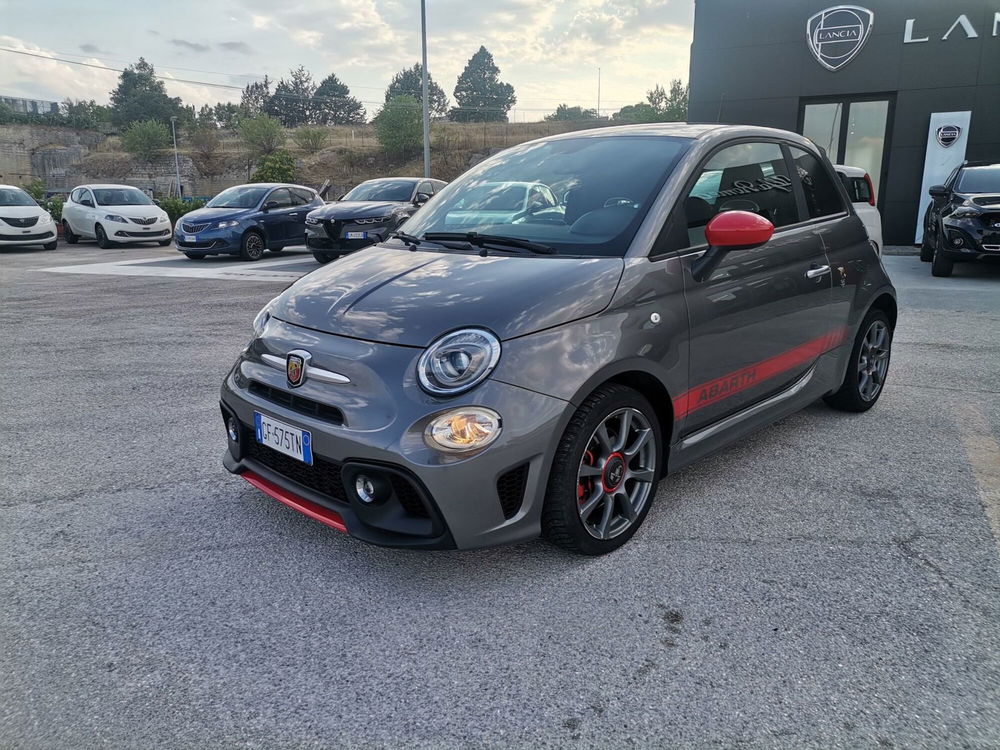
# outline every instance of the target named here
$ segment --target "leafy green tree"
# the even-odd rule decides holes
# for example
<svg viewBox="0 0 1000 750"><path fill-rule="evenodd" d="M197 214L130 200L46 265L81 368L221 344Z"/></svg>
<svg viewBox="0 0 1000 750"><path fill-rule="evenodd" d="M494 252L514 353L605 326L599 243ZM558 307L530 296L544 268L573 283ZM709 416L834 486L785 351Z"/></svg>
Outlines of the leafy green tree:
<svg viewBox="0 0 1000 750"><path fill-rule="evenodd" d="M169 128L161 122L153 120L134 122L123 132L121 139L123 149L137 158L148 161L158 154L161 149L167 148L170 143L171 135Z"/></svg>
<svg viewBox="0 0 1000 750"><path fill-rule="evenodd" d="M385 94L386 103L396 96L409 95L422 103L422 73L423 69L421 63L417 63L411 68L406 68L396 73L387 88ZM443 117L447 115L450 103L445 93L434 80L432 76L428 74L428 89L429 109L431 116Z"/></svg>
<svg viewBox="0 0 1000 750"><path fill-rule="evenodd" d="M316 89L313 96L313 104L310 121L317 124L360 124L365 122L365 110L362 103L350 95L350 88L331 72L319 85Z"/></svg>
<svg viewBox="0 0 1000 750"><path fill-rule="evenodd" d="M641 102L634 105L627 105L623 107L617 112L612 115L612 120L633 123L638 123L655 122L659 121L660 113L651 105L647 102Z"/></svg>
<svg viewBox="0 0 1000 750"><path fill-rule="evenodd" d="M239 121L245 114L241 106L231 102L220 102L213 107L213 117L218 127L235 132Z"/></svg>
<svg viewBox="0 0 1000 750"><path fill-rule="evenodd" d="M675 122L687 120L688 98L688 87L682 84L681 79L674 79L670 82L669 91L658 84L651 90L647 91L647 101L625 106L611 117L611 119L628 122Z"/></svg>
<svg viewBox="0 0 1000 750"><path fill-rule="evenodd" d="M293 133L292 137L297 146L307 153L312 154L321 150L327 145L329 138L329 134L328 130L322 127L311 127L307 126L296 129Z"/></svg>
<svg viewBox="0 0 1000 750"><path fill-rule="evenodd" d="M110 95L111 122L117 127L124 128L138 121L154 120L165 123L169 122L171 116L184 117L183 109L180 98L168 96L163 81L156 78L153 66L141 57L138 62L129 66L121 73L118 84Z"/></svg>
<svg viewBox="0 0 1000 750"><path fill-rule="evenodd" d="M264 80L248 84L244 89L242 94L240 106L246 117L253 118L267 113L267 107L272 95L271 88L271 82L265 74Z"/></svg>
<svg viewBox="0 0 1000 750"><path fill-rule="evenodd" d="M408 95L400 95L389 100L382 108L373 120L377 138L384 151L388 153L404 156L417 150L422 143L422 111L420 103L413 97Z"/></svg>
<svg viewBox="0 0 1000 750"><path fill-rule="evenodd" d="M15 123L15 112L6 104L0 101L0 125Z"/></svg>
<svg viewBox="0 0 1000 750"><path fill-rule="evenodd" d="M111 114L109 108L98 104L93 100L86 101L82 100L75 101L67 99L60 105L60 109L64 123L67 127L84 130L99 130L111 122Z"/></svg>
<svg viewBox="0 0 1000 750"><path fill-rule="evenodd" d="M253 183L270 182L294 182L296 174L296 169L293 157L286 150L278 150L261 158L249 181Z"/></svg>
<svg viewBox="0 0 1000 750"><path fill-rule="evenodd" d="M22 189L32 197L36 201L43 201L45 189L44 183L40 178L34 177L26 183L22 185Z"/></svg>
<svg viewBox="0 0 1000 750"><path fill-rule="evenodd" d="M572 121L595 120L599 117L596 109L584 109L579 106L570 106L566 104L559 104L553 114L546 115L544 119L548 121Z"/></svg>
<svg viewBox="0 0 1000 750"><path fill-rule="evenodd" d="M220 152L220 144L217 127L212 126L197 129L191 136L189 140L193 159L199 172L203 175L210 177L220 175L225 171L226 161L224 157Z"/></svg>
<svg viewBox="0 0 1000 750"><path fill-rule="evenodd" d="M272 153L284 145L286 136L280 122L272 117L265 115L242 120L238 126L239 136L250 159L255 160Z"/></svg>
<svg viewBox="0 0 1000 750"><path fill-rule="evenodd" d="M289 79L283 78L279 80L271 97L268 101L266 109L268 114L279 119L284 126L291 128L307 124L313 121L313 97L317 88L310 73L302 65L290 71Z"/></svg>
<svg viewBox="0 0 1000 750"><path fill-rule="evenodd" d="M475 122L490 121L507 122L507 114L516 101L516 97L513 87L499 79L499 69L485 46L481 46L468 62L458 79L454 94L458 106L451 110L450 116L454 121Z"/></svg>

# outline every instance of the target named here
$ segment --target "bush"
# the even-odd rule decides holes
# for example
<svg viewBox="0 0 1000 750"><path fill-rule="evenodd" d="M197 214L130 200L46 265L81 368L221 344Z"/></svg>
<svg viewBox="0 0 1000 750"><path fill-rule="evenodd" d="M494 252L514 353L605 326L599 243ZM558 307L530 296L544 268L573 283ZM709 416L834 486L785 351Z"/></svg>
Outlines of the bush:
<svg viewBox="0 0 1000 750"><path fill-rule="evenodd" d="M377 139L385 152L404 156L419 149L422 141L422 116L420 103L413 97L408 95L401 95L388 100L374 119Z"/></svg>
<svg viewBox="0 0 1000 750"><path fill-rule="evenodd" d="M293 132L293 139L298 147L307 153L312 154L321 150L327 145L328 137L328 130L318 127L301 127Z"/></svg>
<svg viewBox="0 0 1000 750"><path fill-rule="evenodd" d="M278 150L261 158L249 181L251 183L284 182L291 182L295 181L296 169L294 159L287 151Z"/></svg>
<svg viewBox="0 0 1000 750"><path fill-rule="evenodd" d="M38 178L33 178L21 187L37 202L43 201L45 191L44 182Z"/></svg>
<svg viewBox="0 0 1000 750"><path fill-rule="evenodd" d="M283 127L279 121L266 115L262 115L257 117L243 120L238 124L238 130L241 140L250 159L255 160L275 152L284 145L286 136Z"/></svg>
<svg viewBox="0 0 1000 750"><path fill-rule="evenodd" d="M167 214L172 224L176 224L177 220L183 215L204 206L206 202L202 200L194 199L184 199L176 197L167 197L159 200L159 205Z"/></svg>
<svg viewBox="0 0 1000 750"><path fill-rule="evenodd" d="M60 222L62 218L62 209L64 204L64 200L58 196L53 197L42 201L40 201L40 205L49 212L55 222Z"/></svg>
<svg viewBox="0 0 1000 750"><path fill-rule="evenodd" d="M121 138L123 148L135 157L148 161L158 154L160 150L169 146L171 137L169 128L161 122L149 120L133 123L124 131Z"/></svg>

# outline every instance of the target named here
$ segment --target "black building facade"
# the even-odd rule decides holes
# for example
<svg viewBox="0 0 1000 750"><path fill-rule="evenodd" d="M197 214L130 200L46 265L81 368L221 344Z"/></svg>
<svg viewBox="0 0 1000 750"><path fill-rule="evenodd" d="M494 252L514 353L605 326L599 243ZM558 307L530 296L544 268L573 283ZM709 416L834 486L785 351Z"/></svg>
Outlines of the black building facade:
<svg viewBox="0 0 1000 750"><path fill-rule="evenodd" d="M803 133L825 148L834 162L867 168L875 183L886 244L910 244L919 240L918 215L922 215L927 185L942 181L953 166L965 159L1000 160L1000 0L858 0L856 5L836 5L827 0L696 0L690 70L689 121L767 125Z"/></svg>

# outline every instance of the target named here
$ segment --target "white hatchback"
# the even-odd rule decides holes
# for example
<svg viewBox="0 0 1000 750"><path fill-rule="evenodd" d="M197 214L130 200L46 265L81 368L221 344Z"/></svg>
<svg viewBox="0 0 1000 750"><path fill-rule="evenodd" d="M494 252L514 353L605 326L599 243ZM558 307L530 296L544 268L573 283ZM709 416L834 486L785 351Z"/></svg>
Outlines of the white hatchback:
<svg viewBox="0 0 1000 750"><path fill-rule="evenodd" d="M0 185L0 246L26 246L39 245L48 251L57 247L57 228L49 212L39 206L33 198L21 188L9 185Z"/></svg>
<svg viewBox="0 0 1000 750"><path fill-rule="evenodd" d="M863 221L870 239L877 253L881 256L882 250L882 236L880 212L876 206L876 195L870 176L863 168L843 165L835 165L835 169L845 187L856 212Z"/></svg>
<svg viewBox="0 0 1000 750"><path fill-rule="evenodd" d="M160 208L142 191L132 186L99 184L78 186L71 193L63 208L64 239L72 245L82 238L94 238L100 248L109 248L113 243L156 242L163 247L171 243L171 225L168 215Z"/></svg>

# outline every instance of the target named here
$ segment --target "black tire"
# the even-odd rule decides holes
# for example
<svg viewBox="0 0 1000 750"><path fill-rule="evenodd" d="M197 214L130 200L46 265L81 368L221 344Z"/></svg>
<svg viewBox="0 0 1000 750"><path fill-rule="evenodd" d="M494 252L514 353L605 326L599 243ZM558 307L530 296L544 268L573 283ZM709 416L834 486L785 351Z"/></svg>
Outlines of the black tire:
<svg viewBox="0 0 1000 750"><path fill-rule="evenodd" d="M184 254L186 257L192 260L201 260L206 257L204 253L194 253L185 251Z"/></svg>
<svg viewBox="0 0 1000 750"><path fill-rule="evenodd" d="M283 251L285 247L281 246L278 246L280 247L276 247L268 248L269 252L274 253L279 253Z"/></svg>
<svg viewBox="0 0 1000 750"><path fill-rule="evenodd" d="M165 239L167 240L162 240L158 241L158 245L162 247L165 247L171 244L171 240L169 239Z"/></svg>
<svg viewBox="0 0 1000 750"><path fill-rule="evenodd" d="M824 397L827 404L837 410L857 413L866 411L875 405L884 390L885 380L889 369L893 331L887 315L880 309L872 309L867 314L858 330L851 352L849 363L843 382L837 391ZM870 342L870 336L875 325L880 325L885 334L884 346L879 346L879 350L884 349L884 354L877 353L874 360L866 344ZM867 371L869 383L877 383L878 387L873 393L865 394L866 382L861 375ZM875 359L880 363L884 360L884 367L875 364ZM875 373L870 370L877 367L877 378Z"/></svg>
<svg viewBox="0 0 1000 750"><path fill-rule="evenodd" d="M244 234L241 245L240 257L245 261L255 261L259 260L263 257L265 250L265 244L263 236L259 232L251 230Z"/></svg>
<svg viewBox="0 0 1000 750"><path fill-rule="evenodd" d="M336 259L336 255L327 253L320 251L316 250L312 250L312 254L316 261L320 263L320 264L324 264Z"/></svg>
<svg viewBox="0 0 1000 750"><path fill-rule="evenodd" d="M543 535L551 542L570 551L586 555L606 554L625 544L640 527L654 499L662 458L660 425L648 400L637 391L622 385L604 385L590 395L574 414L560 442L550 471L541 520ZM613 443L617 444L623 431L626 437L617 451L609 442L604 450L596 432L624 412L630 412L630 427L615 433L606 431L605 436L614 435ZM597 537L587 522L598 515L607 515L603 527L610 533L604 538ZM629 502L632 513L626 513L621 494L617 489L634 496L641 492L641 506L637 512ZM607 490L606 476L618 476L615 490ZM638 480L630 476L631 471L640 471L649 480ZM619 462L617 475L609 474L616 454ZM637 446L632 456L627 456L630 443ZM610 521L626 523L616 531ZM582 475L588 467L593 474L586 478ZM585 507L591 504L591 515L587 517ZM610 501L610 510L607 514L603 513ZM649 434L639 439L649 429Z"/></svg>
<svg viewBox="0 0 1000 750"><path fill-rule="evenodd" d="M62 222L64 239L67 244L76 244L79 239L78 235L73 233L68 222L64 219Z"/></svg>
<svg viewBox="0 0 1000 750"><path fill-rule="evenodd" d="M929 234L925 229L920 248L920 260L923 262L931 262L934 254L934 242L929 238Z"/></svg>
<svg viewBox="0 0 1000 750"><path fill-rule="evenodd" d="M102 249L109 249L112 245L108 238L104 229L99 223L95 227L95 235L98 247Z"/></svg>
<svg viewBox="0 0 1000 750"><path fill-rule="evenodd" d="M52 241L52 242L44 244L43 247L44 250L49 250L49 251L57 249L58 241Z"/></svg>
<svg viewBox="0 0 1000 750"><path fill-rule="evenodd" d="M954 263L952 259L945 256L940 247L940 242L934 252L931 269L932 276L939 277L950 277L953 271Z"/></svg>

